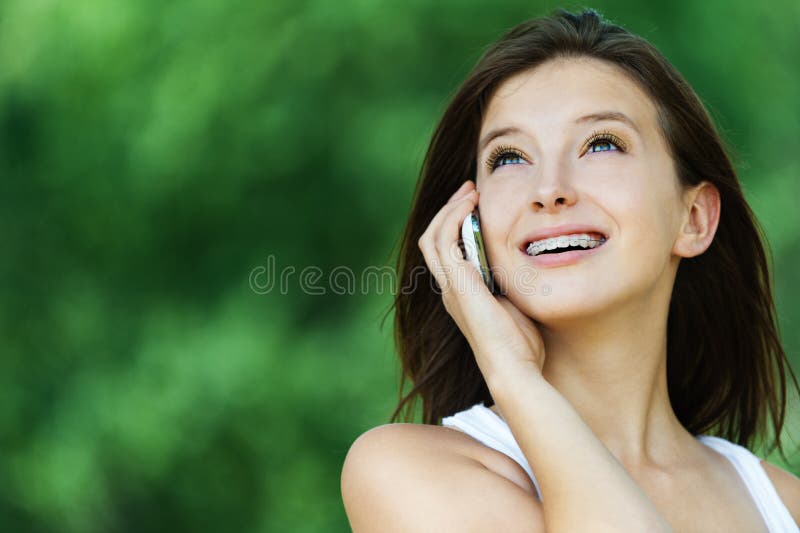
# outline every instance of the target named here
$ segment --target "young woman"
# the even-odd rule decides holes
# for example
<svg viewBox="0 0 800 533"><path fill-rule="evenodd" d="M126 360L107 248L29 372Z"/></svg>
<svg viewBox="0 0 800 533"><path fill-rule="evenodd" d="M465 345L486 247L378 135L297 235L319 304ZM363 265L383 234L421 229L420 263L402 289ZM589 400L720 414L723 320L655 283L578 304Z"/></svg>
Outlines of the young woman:
<svg viewBox="0 0 800 533"><path fill-rule="evenodd" d="M725 147L700 100L680 74L653 46L589 9L577 14L562 11L518 25L487 51L448 106L428 150L397 263L403 284L395 299L396 340L405 375L415 385L396 408L392 422L405 404L407 421L416 396L422 397L424 424L390 423L365 432L351 447L342 470L343 501L352 527L358 533L374 531L635 532L651 531L756 532L799 531L800 479L747 450L764 437L769 413L778 447L785 414L787 372L798 387L778 335L762 232L746 201ZM488 258L502 295L493 295L462 255L458 243L464 216L478 209ZM431 274L428 286L416 275L424 266Z"/></svg>

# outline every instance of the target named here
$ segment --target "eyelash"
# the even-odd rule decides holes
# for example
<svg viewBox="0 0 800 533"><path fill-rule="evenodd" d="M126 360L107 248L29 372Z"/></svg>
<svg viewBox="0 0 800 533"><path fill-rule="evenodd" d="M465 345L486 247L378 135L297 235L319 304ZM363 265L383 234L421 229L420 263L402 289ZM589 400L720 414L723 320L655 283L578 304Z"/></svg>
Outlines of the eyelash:
<svg viewBox="0 0 800 533"><path fill-rule="evenodd" d="M623 153L627 151L627 146L625 142L617 136L608 131L595 131L584 144L584 147L589 148L597 143L604 142L608 142L615 145L619 151ZM519 150L509 145L498 145L492 152L486 161L486 167L489 173L495 170L495 163L503 158L503 156L510 155L524 159L526 158Z"/></svg>

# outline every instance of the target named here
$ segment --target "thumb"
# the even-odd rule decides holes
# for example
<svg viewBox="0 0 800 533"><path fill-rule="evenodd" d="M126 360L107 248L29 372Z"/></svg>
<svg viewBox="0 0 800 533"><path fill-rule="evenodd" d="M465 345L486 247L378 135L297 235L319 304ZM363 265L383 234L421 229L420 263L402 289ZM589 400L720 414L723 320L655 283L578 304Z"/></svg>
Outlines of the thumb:
<svg viewBox="0 0 800 533"><path fill-rule="evenodd" d="M535 345L541 345L542 341L541 336L535 321L523 312L506 297L501 296L497 298L502 307L507 311L514 320L531 343Z"/></svg>

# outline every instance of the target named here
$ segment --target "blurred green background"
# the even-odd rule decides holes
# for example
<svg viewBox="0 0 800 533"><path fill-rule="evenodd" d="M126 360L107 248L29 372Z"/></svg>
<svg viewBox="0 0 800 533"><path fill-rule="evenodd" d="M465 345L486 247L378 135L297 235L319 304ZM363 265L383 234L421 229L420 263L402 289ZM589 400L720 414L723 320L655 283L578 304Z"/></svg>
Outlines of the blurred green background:
<svg viewBox="0 0 800 533"><path fill-rule="evenodd" d="M449 97L488 44L520 21L571 5L552 2L508 2L226 1L3 0L0 4L0 234L3 255L0 378L0 526L3 531L123 532L134 531L348 531L340 496L340 468L350 444L367 429L387 422L396 401L399 368L392 350L391 317L380 327L392 290L335 292L326 280L338 265L359 273L369 266L391 265L390 252L403 227L427 141ZM800 238L799 185L800 4L795 0L761 2L711 0L678 3L596 2L591 7L653 42L693 84L731 144L746 194L767 230L775 258L776 296L786 349L796 366L800 349ZM276 272L295 267L283 289L252 290L251 277L270 265ZM301 270L318 266L321 279L304 278L325 291L324 295L301 289Z"/></svg>

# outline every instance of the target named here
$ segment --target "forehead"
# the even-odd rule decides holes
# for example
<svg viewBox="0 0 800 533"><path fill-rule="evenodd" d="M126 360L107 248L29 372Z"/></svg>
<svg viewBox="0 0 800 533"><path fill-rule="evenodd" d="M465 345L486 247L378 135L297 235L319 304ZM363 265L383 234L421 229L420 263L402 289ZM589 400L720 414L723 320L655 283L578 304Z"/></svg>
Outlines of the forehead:
<svg viewBox="0 0 800 533"><path fill-rule="evenodd" d="M625 114L646 130L655 125L656 115L655 105L645 93L621 68L607 62L589 58L569 58L549 61L532 69L515 74L502 82L491 97L484 116L482 132L494 126L503 125L507 122L517 123L521 121L532 124L554 125L573 121L577 117L603 110L614 110Z"/></svg>

